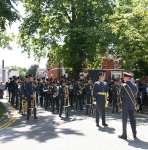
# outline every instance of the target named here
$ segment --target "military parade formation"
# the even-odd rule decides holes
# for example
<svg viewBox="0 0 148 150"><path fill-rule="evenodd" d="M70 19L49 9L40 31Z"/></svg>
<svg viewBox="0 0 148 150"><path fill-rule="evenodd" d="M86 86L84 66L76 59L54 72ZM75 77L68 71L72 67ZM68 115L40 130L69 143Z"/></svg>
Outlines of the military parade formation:
<svg viewBox="0 0 148 150"><path fill-rule="evenodd" d="M95 82L93 84L92 80L86 79L73 80L64 77L59 80L48 79L44 78L35 78L31 75L27 75L25 79L21 80L17 77L13 77L9 79L9 80L6 84L6 88L8 92L9 101L12 106L19 110L19 113L25 116L28 121L32 115L34 119L38 119L37 112L39 107L43 108L46 111L50 111L54 114L58 114L61 118L65 117L67 118L74 113L78 113L76 112L82 113L86 115L92 116L96 116L96 126L100 128L100 114L102 120L101 124L105 127L109 126L108 125L105 116L106 107L111 107L111 113L117 113L122 111L122 135L118 138L127 139L127 130L126 132L127 124L127 120L129 116L129 118L134 139L138 138L137 137L136 126L135 112L140 110L138 103L138 88L136 84L133 80L133 75L124 71L122 79L118 78L114 79L112 83L105 81L105 72L102 71L98 74Z"/></svg>

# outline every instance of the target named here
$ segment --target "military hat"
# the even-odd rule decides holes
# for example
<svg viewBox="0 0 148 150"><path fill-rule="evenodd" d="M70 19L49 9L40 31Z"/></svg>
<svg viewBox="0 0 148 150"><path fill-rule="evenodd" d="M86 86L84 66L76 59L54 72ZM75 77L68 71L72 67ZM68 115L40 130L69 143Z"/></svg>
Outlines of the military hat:
<svg viewBox="0 0 148 150"><path fill-rule="evenodd" d="M133 77L133 75L132 74L127 72L123 72L123 76L126 77Z"/></svg>

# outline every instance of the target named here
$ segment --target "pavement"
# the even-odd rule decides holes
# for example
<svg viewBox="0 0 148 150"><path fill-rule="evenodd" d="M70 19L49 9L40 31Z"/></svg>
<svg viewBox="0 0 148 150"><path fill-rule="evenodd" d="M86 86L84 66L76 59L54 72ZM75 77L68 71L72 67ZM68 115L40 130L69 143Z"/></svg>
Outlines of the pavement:
<svg viewBox="0 0 148 150"><path fill-rule="evenodd" d="M6 108L7 110L7 112L1 117L0 118L0 130L2 128L6 128L10 126L15 122L17 118L21 116L18 112L18 111L13 108L8 102L8 99L6 98L2 99L0 99L0 102L2 102Z"/></svg>
<svg viewBox="0 0 148 150"><path fill-rule="evenodd" d="M55 150L81 150L79 149L89 150L91 149L96 150L148 150L148 115L137 115L137 127L138 139L134 140L132 136L130 125L128 124L127 128L128 138L127 140L123 140L118 138L122 131L121 114L112 114L108 111L106 120L110 127L105 127L97 128L95 125L95 118L83 115L84 114L73 114L70 119L60 118L56 115L48 111L43 110L42 108L38 108L38 120L34 120L32 117L29 121L26 120L26 116L21 116L14 112L11 116L13 118L16 120L7 127L0 129L0 148L6 150L34 150L32 149L40 150L44 150L48 149Z"/></svg>

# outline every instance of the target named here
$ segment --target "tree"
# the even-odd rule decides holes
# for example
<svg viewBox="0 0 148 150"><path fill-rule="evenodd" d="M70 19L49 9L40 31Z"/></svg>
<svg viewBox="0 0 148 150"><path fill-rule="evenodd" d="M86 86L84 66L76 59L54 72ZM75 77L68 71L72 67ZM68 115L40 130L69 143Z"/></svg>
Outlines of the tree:
<svg viewBox="0 0 148 150"><path fill-rule="evenodd" d="M20 79L24 80L27 72L27 69L25 68L19 68Z"/></svg>
<svg viewBox="0 0 148 150"><path fill-rule="evenodd" d="M15 8L14 7L14 3L16 3L16 0L1 0L0 3L0 47L5 45L9 42L7 41L10 41L10 37L5 33L6 27L9 23L9 26L12 22L16 21L19 17L17 12Z"/></svg>
<svg viewBox="0 0 148 150"><path fill-rule="evenodd" d="M122 58L123 66L126 69L135 71L141 73L138 75L146 75L147 73L148 57L148 41L147 43L148 35L148 24L147 19L148 21L148 15L146 11L147 6L148 2L147 0L131 0L127 1L121 0L116 4L115 12L110 18L112 23L111 24L112 32L114 35L113 41L112 42L114 43L114 47L121 58Z"/></svg>
<svg viewBox="0 0 148 150"><path fill-rule="evenodd" d="M66 0L36 0L35 4L34 1L30 0L23 0L25 8L29 15L24 19L23 25L22 23L20 30L21 44L24 48L24 50L28 52L29 55L32 50L38 59L45 55L45 53L49 51L50 60L54 56L58 57L65 67L72 68L73 70L74 76L78 76L80 71L87 66L87 63L93 63L94 59L99 51L104 49L110 43L111 37L111 31L109 27L109 16L112 14L113 6L112 2L109 0L104 1L104 0L70 0L72 1ZM55 45L58 49L58 53L55 54Z"/></svg>
<svg viewBox="0 0 148 150"><path fill-rule="evenodd" d="M61 52L62 48L62 46L56 44L52 44L51 50L48 52L48 59L47 66L48 68L57 67L58 64L60 67L60 64L63 64L61 57L62 58Z"/></svg>
<svg viewBox="0 0 148 150"><path fill-rule="evenodd" d="M20 79L25 79L26 73L27 73L27 69L25 68L20 67L16 66L11 66L10 68L9 66L9 71L13 70L18 71L19 71L19 75Z"/></svg>
<svg viewBox="0 0 148 150"><path fill-rule="evenodd" d="M36 74L39 67L38 65L32 65L28 70L26 74L31 75L35 77L36 77Z"/></svg>

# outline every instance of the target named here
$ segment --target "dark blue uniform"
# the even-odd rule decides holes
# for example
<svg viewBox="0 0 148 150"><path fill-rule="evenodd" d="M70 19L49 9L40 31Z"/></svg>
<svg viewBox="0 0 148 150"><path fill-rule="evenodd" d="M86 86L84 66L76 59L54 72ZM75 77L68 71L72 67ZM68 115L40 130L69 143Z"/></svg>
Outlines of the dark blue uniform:
<svg viewBox="0 0 148 150"><path fill-rule="evenodd" d="M131 93L132 90L132 92L135 96L136 97L137 90L136 85L135 86L132 82L128 81L122 85L121 89L121 93L122 107L122 119L123 131L122 136L125 138L127 138L127 130L126 132L127 126L127 121L128 117L129 117L132 130L133 134L134 139L136 136L136 120L134 115L135 111L135 106L136 102L134 98Z"/></svg>
<svg viewBox="0 0 148 150"><path fill-rule="evenodd" d="M33 84L30 80L29 82L25 82L24 89L25 87L24 94L27 99L27 119L28 121L31 115L31 106L32 108L31 104L34 92L34 89ZM34 105L33 107L34 119L37 119L36 112L36 108Z"/></svg>
<svg viewBox="0 0 148 150"><path fill-rule="evenodd" d="M90 114L89 109L91 109L90 107L92 104L92 85L91 84L87 84L85 87L85 92L86 106L86 113L88 116L89 112Z"/></svg>
<svg viewBox="0 0 148 150"><path fill-rule="evenodd" d="M62 115L62 114L64 107L64 85L61 85L59 88L59 117L63 116Z"/></svg>
<svg viewBox="0 0 148 150"><path fill-rule="evenodd" d="M100 112L102 116L102 125L106 125L105 116L105 105L106 95L107 89L108 91L107 84L105 82L101 81L96 81L98 82L95 82L93 91L94 95L94 96L96 99L96 125L99 126L99 122Z"/></svg>

